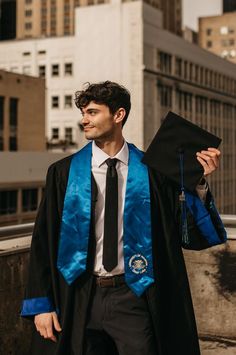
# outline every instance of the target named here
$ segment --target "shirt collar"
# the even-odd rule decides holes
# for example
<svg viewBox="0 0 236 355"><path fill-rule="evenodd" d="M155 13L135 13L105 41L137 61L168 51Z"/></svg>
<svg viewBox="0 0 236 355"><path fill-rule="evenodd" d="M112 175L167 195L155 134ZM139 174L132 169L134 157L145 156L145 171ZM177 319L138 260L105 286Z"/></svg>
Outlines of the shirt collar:
<svg viewBox="0 0 236 355"><path fill-rule="evenodd" d="M128 165L128 161L129 153L127 142L125 140L122 147L118 153L115 156L111 157L96 145L95 141L93 141L92 144L92 153L94 160L99 168L108 158L116 158L120 161L127 165Z"/></svg>

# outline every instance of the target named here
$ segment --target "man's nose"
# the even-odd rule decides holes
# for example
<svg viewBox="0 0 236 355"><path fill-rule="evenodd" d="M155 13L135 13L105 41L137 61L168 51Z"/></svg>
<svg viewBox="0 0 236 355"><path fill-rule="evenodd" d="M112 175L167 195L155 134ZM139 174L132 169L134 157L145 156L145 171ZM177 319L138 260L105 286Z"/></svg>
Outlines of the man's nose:
<svg viewBox="0 0 236 355"><path fill-rule="evenodd" d="M89 123L89 120L87 115L85 114L84 114L81 119L80 121L82 125L85 124Z"/></svg>

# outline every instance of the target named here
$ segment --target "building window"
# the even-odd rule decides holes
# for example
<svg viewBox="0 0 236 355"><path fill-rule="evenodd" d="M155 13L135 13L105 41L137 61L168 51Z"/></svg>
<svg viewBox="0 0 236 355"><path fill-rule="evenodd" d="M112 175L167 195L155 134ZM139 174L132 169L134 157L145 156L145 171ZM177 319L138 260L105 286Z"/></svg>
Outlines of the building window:
<svg viewBox="0 0 236 355"><path fill-rule="evenodd" d="M25 4L31 4L32 2L32 0L25 0Z"/></svg>
<svg viewBox="0 0 236 355"><path fill-rule="evenodd" d="M72 106L72 95L65 95L64 100L64 107L67 108L71 108Z"/></svg>
<svg viewBox="0 0 236 355"><path fill-rule="evenodd" d="M3 137L0 132L0 151L3 151L4 147L4 144Z"/></svg>
<svg viewBox="0 0 236 355"><path fill-rule="evenodd" d="M0 215L15 214L17 211L17 190L13 190L9 191L0 191Z"/></svg>
<svg viewBox="0 0 236 355"><path fill-rule="evenodd" d="M52 128L52 139L58 140L59 138L59 128Z"/></svg>
<svg viewBox="0 0 236 355"><path fill-rule="evenodd" d="M26 24L25 22L25 29L28 30L32 29L32 23L31 22L27 22Z"/></svg>
<svg viewBox="0 0 236 355"><path fill-rule="evenodd" d="M159 92L160 101L161 107L171 107L172 105L172 88L170 86L162 85L162 84L158 86Z"/></svg>
<svg viewBox="0 0 236 355"><path fill-rule="evenodd" d="M209 37L212 33L212 29L211 28L207 28L206 31L206 33Z"/></svg>
<svg viewBox="0 0 236 355"><path fill-rule="evenodd" d="M26 212L33 211L37 210L38 196L38 192L37 188L33 188L35 189L23 189L22 192L22 208L23 212Z"/></svg>
<svg viewBox="0 0 236 355"><path fill-rule="evenodd" d="M211 48L212 46L212 41L207 41L207 45L206 43L207 48Z"/></svg>
<svg viewBox="0 0 236 355"><path fill-rule="evenodd" d="M226 26L222 26L220 29L220 34L223 35L227 35L229 31L228 32L228 27Z"/></svg>
<svg viewBox="0 0 236 355"><path fill-rule="evenodd" d="M64 71L65 75L69 75L68 76L73 74L73 64L71 63L65 63L64 67Z"/></svg>
<svg viewBox="0 0 236 355"><path fill-rule="evenodd" d="M235 40L233 39L229 39L229 45L232 46L235 44Z"/></svg>
<svg viewBox="0 0 236 355"><path fill-rule="evenodd" d="M59 76L59 64L53 64L52 67L52 76Z"/></svg>
<svg viewBox="0 0 236 355"><path fill-rule="evenodd" d="M10 98L9 114L10 128L13 127L17 127L18 119L17 121L18 111L18 99L16 98Z"/></svg>
<svg viewBox="0 0 236 355"><path fill-rule="evenodd" d="M170 54L163 52L158 52L158 68L159 68L161 72L169 74L171 74L172 70L172 56Z"/></svg>
<svg viewBox="0 0 236 355"><path fill-rule="evenodd" d="M31 17L32 15L32 10L25 10L25 16L27 17Z"/></svg>
<svg viewBox="0 0 236 355"><path fill-rule="evenodd" d="M9 139L9 150L12 151L17 151L17 137L15 136L10 136Z"/></svg>
<svg viewBox="0 0 236 355"><path fill-rule="evenodd" d="M40 65L38 68L38 75L41 77L45 78L46 74L46 66L44 65Z"/></svg>
<svg viewBox="0 0 236 355"><path fill-rule="evenodd" d="M182 59L177 57L175 61L175 74L180 77L182 76Z"/></svg>
<svg viewBox="0 0 236 355"><path fill-rule="evenodd" d="M23 52L22 55L25 56L30 56L31 54L31 52Z"/></svg>
<svg viewBox="0 0 236 355"><path fill-rule="evenodd" d="M3 132L2 133L4 126L4 97L2 96L0 96L0 136Z"/></svg>
<svg viewBox="0 0 236 355"><path fill-rule="evenodd" d="M59 97L57 96L52 96L52 108L59 108Z"/></svg>
<svg viewBox="0 0 236 355"><path fill-rule="evenodd" d="M65 128L65 140L70 143L74 142L73 141L72 132L72 127L69 127Z"/></svg>
<svg viewBox="0 0 236 355"><path fill-rule="evenodd" d="M0 151L3 151L3 136L4 120L4 97L2 96L0 96Z"/></svg>
<svg viewBox="0 0 236 355"><path fill-rule="evenodd" d="M44 50L39 50L38 53L40 55L46 54L46 51Z"/></svg>

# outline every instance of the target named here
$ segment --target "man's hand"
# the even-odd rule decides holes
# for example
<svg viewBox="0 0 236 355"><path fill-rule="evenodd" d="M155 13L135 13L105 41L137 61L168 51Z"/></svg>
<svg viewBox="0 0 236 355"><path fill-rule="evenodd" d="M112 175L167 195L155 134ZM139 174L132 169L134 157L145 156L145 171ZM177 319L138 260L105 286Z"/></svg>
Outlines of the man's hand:
<svg viewBox="0 0 236 355"><path fill-rule="evenodd" d="M203 167L204 169L204 177L206 177L217 169L219 165L219 161L220 155L221 154L219 150L215 148L208 148L208 150L202 150L201 152L197 152L196 155L197 155L197 159Z"/></svg>
<svg viewBox="0 0 236 355"><path fill-rule="evenodd" d="M37 330L40 334L42 336L46 339L49 339L55 342L57 341L56 337L53 332L53 326L56 331L60 332L62 330L60 325L58 319L56 312L52 312L50 313L44 313L36 315L34 319L34 322Z"/></svg>

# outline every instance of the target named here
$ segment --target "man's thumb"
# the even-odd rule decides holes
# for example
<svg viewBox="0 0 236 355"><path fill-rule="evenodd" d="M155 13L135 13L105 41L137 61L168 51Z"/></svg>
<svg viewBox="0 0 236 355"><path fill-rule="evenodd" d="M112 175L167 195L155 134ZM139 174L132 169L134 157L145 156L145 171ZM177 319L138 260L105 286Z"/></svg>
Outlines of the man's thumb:
<svg viewBox="0 0 236 355"><path fill-rule="evenodd" d="M54 327L56 331L60 332L62 329L58 320L57 314L54 312L52 314Z"/></svg>

